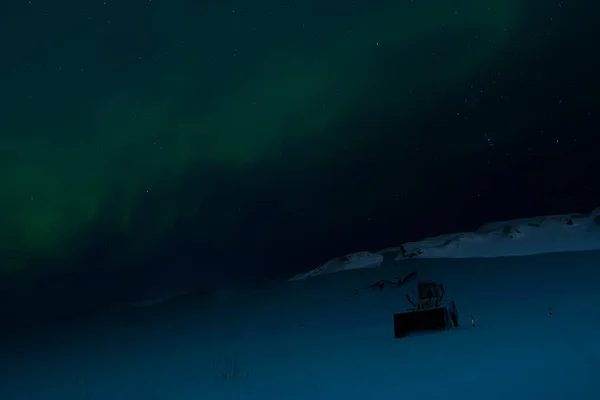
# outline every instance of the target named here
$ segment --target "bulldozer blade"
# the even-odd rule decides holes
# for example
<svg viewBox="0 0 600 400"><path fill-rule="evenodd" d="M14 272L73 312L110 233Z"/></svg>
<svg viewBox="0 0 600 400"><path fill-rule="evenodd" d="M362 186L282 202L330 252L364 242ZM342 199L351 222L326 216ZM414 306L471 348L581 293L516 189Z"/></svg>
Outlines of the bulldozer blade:
<svg viewBox="0 0 600 400"><path fill-rule="evenodd" d="M445 307L439 307L428 309L394 314L394 338L402 338L414 333L423 332L439 331L450 330L453 326L451 315L449 310Z"/></svg>

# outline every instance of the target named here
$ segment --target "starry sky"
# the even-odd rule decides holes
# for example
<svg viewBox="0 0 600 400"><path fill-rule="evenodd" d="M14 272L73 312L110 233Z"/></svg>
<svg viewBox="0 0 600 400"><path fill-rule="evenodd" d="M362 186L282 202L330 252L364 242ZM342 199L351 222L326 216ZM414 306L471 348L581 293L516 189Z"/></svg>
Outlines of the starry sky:
<svg viewBox="0 0 600 400"><path fill-rule="evenodd" d="M3 295L55 299L71 304L109 296L125 299L180 286L283 279L347 252L377 249L438 234L472 229L491 220L576 211L586 212L599 205L600 184L594 172L598 171L600 63L594 50L600 29L585 1L497 0L254 1L164 0L4 1L0 7L0 88L0 276Z"/></svg>

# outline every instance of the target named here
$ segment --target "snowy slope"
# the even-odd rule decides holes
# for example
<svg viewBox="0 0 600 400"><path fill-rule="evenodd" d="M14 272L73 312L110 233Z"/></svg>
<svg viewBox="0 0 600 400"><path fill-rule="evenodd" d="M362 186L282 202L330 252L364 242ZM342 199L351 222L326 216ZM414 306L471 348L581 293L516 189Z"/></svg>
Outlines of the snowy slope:
<svg viewBox="0 0 600 400"><path fill-rule="evenodd" d="M331 260L317 268L306 273L294 276L291 280L300 280L321 275L343 271L366 268L375 268L380 266L384 259L383 255L375 254L365 251L346 255Z"/></svg>
<svg viewBox="0 0 600 400"><path fill-rule="evenodd" d="M295 282L287 282L266 291L244 293L215 303L164 303L155 307L126 309L76 327L58 329L53 335L26 342L12 342L2 348L0 398L12 400L167 400L229 399L233 400L278 399L296 400L345 399L421 399L502 400L509 399L581 400L596 399L600 390L600 303L597 294L600 271L600 251L559 253L517 257L454 259L411 259L396 266L353 270ZM371 283L415 272L423 279L436 279L446 287L446 300L456 300L464 329L393 340L392 315L409 307L403 295L415 287L416 279L399 288L370 289ZM469 314L473 314L478 326L471 329Z"/></svg>
<svg viewBox="0 0 600 400"><path fill-rule="evenodd" d="M600 207L589 214L571 214L547 216L490 223L483 226L474 232L450 234L429 238L416 242L405 243L401 246L383 249L375 253L363 252L347 255L334 259L319 267L306 273L295 276L290 280L299 280L329 273L361 268L371 268L380 266L386 254L397 253L392 255L398 261L415 258L469 258L515 256L560 252L593 250L600 249Z"/></svg>

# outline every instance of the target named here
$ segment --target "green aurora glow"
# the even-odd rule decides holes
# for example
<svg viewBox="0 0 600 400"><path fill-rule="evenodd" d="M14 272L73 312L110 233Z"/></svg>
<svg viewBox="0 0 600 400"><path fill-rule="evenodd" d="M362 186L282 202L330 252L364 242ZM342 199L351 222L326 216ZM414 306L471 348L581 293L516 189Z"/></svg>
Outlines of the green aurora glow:
<svg viewBox="0 0 600 400"><path fill-rule="evenodd" d="M5 94L0 141L0 180L3 184L0 200L0 239L6 257L1 266L3 273L27 268L31 257L70 257L81 235L100 222L109 207L113 232L124 237L136 233L130 245L139 249L161 240L176 219L195 218L211 212L198 198L195 210L178 208L176 199L164 199L157 205L155 218L146 223L143 236L132 226L132 215L139 199L175 183L197 165L246 171L269 162L283 167L291 160L282 158L282 148L291 143L303 143L308 147L327 136L328 146L315 146L311 153L292 158L296 168L310 170L325 167L335 155L336 142L359 149L373 132L364 132L364 137L347 138L337 127L363 110L394 105L401 120L427 111L453 89L467 84L473 73L498 57L520 27L522 11L517 0L472 0L455 5L445 1L384 2L334 18L292 17L293 11L275 9L289 27L286 32L280 27L274 35L263 28L268 4L257 10L238 9L226 16L226 10L210 9L195 21L174 4L158 2L148 14L138 18L145 29L157 32L152 40L132 53L116 50L74 35L78 23L44 39L44 45L27 45L13 66L9 93ZM30 18L23 15L6 29L19 33L27 29L19 24ZM224 231L237 221L234 213L222 222ZM122 40L135 41L131 34Z"/></svg>

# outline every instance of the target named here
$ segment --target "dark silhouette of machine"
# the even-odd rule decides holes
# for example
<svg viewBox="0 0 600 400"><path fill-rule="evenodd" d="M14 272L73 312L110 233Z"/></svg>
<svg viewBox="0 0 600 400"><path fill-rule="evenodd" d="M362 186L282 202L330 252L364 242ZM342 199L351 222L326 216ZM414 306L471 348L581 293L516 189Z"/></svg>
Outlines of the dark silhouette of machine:
<svg viewBox="0 0 600 400"><path fill-rule="evenodd" d="M395 338L402 338L414 333L449 330L459 326L459 317L455 302L452 300L450 309L443 301L444 293L444 286L432 281L423 281L418 284L417 295L413 300L407 293L406 298L413 307L405 312L394 314L394 334Z"/></svg>

